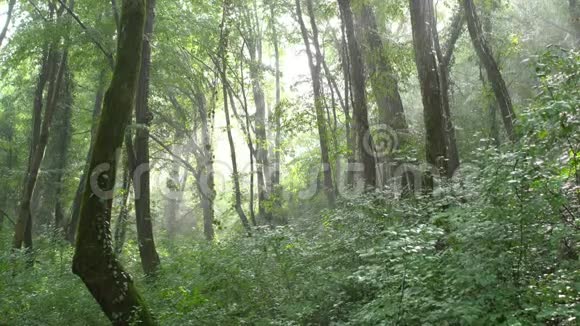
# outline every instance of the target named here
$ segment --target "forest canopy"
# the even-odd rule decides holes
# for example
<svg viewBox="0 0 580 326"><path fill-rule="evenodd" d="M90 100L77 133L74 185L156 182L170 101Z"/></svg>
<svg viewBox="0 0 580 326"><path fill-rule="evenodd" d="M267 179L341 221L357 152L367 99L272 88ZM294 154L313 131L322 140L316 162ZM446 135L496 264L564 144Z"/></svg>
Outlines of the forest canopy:
<svg viewBox="0 0 580 326"><path fill-rule="evenodd" d="M577 325L580 317L580 2L576 0L109 0L0 0L0 307L0 325Z"/></svg>

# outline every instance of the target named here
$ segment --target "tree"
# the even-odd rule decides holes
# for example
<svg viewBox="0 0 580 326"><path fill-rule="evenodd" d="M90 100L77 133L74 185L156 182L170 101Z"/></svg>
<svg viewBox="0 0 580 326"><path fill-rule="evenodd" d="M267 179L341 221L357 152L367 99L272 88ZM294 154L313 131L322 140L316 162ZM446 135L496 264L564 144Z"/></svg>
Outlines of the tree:
<svg viewBox="0 0 580 326"><path fill-rule="evenodd" d="M500 109L506 131L510 140L515 141L517 138L514 128L516 117L509 92L507 86L493 55L493 53L483 32L482 28L473 0L462 0L464 10L471 39L476 52L487 73L488 78L493 90Z"/></svg>
<svg viewBox="0 0 580 326"><path fill-rule="evenodd" d="M353 112L354 128L356 135L357 152L364 168L364 182L367 187L377 187L375 150L372 136L369 127L365 79L365 68L363 62L361 50L356 37L350 0L338 0L342 20L345 27L350 63L350 73L352 85L353 105Z"/></svg>
<svg viewBox="0 0 580 326"><path fill-rule="evenodd" d="M378 107L381 124L385 124L398 131L406 131L408 127L405 115L404 109L399 90L398 79L390 61L385 52L385 46L379 32L374 11L370 4L365 3L360 6L361 9L357 11L365 42L363 48L364 58L368 68L369 79L372 86L373 94Z"/></svg>
<svg viewBox="0 0 580 326"><path fill-rule="evenodd" d="M316 20L313 8L312 0L307 0L307 9L310 17L310 21L313 37L312 42L316 53L312 53L310 45L309 34L303 18L300 0L296 0L296 12L298 19L302 36L306 49L312 81L314 100L314 106L318 131L324 182L324 190L330 205L334 205L335 201L334 187L332 177L332 172L329 152L328 139L329 135L327 132L323 109L324 103L322 88L321 83L322 56L318 39L318 28L316 24Z"/></svg>
<svg viewBox="0 0 580 326"><path fill-rule="evenodd" d="M151 213L150 200L150 173L149 150L149 131L148 127L150 123L149 101L150 81L151 53L151 42L153 33L155 14L155 0L147 0L147 15L145 29L145 37L143 43L142 60L140 74L139 87L137 93L135 111L135 119L138 126L136 132L134 143L135 154L134 152L135 164L131 169L132 173L135 196L135 204L137 232L142 266L146 275L151 275L155 273L159 267L160 261L155 245Z"/></svg>
<svg viewBox="0 0 580 326"><path fill-rule="evenodd" d="M241 192L235 147L231 129L232 128L228 103L228 77L227 79L228 55L229 19L230 4L228 0L223 2L223 11L222 22L220 27L221 31L220 41L221 63L220 71L223 93L224 111L226 122L227 135L230 149L230 154L232 165L232 175L234 186L234 196L235 200L234 207L245 229L249 233L251 233L251 227L243 209L242 204ZM257 86L256 80L254 80L254 91L255 97L257 89L260 92Z"/></svg>
<svg viewBox="0 0 580 326"><path fill-rule="evenodd" d="M48 95L46 107L42 122L42 126L38 135L37 141L35 141L36 135L33 135L32 148L29 159L29 163L22 191L15 228L13 243L13 248L18 249L22 248L24 241L29 249L32 245L31 233L32 221L31 210L30 206L32 197L38 178L39 169L43 159L48 141L53 117L57 107L58 95L62 85L66 68L68 55L68 50L65 49L60 57L54 53L49 68L53 73L48 73L52 76L48 89ZM54 47L48 51L57 51Z"/></svg>
<svg viewBox="0 0 580 326"><path fill-rule="evenodd" d="M73 272L81 278L104 312L114 325L129 325L132 321L145 325L155 325L154 321L128 273L123 268L116 258L112 248L110 227L112 200L110 193L114 188L117 163L116 150L121 147L134 104L134 99L138 86L146 13L146 2L142 0L124 0L121 13L117 52L117 61L110 86L105 95L101 117L97 130L90 161L90 177L84 187L77 238L73 260Z"/></svg>
<svg viewBox="0 0 580 326"><path fill-rule="evenodd" d="M441 70L443 66L439 63L437 54L440 50L437 34L433 0L410 0L410 6L413 35L413 41L415 52L415 58L419 79L424 109L423 114L426 132L426 154L427 162L437 169L442 176L450 177L453 173L453 169L451 157L452 150L450 145L454 139L450 137L448 130L449 119L446 107L449 103L446 77L447 72Z"/></svg>

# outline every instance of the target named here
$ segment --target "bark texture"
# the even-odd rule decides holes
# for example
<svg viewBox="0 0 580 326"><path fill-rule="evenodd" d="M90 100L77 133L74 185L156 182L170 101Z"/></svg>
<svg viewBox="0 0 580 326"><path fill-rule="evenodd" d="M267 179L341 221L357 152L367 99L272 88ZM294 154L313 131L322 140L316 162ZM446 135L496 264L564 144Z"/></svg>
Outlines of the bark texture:
<svg viewBox="0 0 580 326"><path fill-rule="evenodd" d="M428 163L437 168L442 176L448 176L453 172L449 165L450 151L448 146L449 136L446 130L447 126L446 117L446 87L442 83L442 74L437 55L436 34L435 14L432 0L410 0L410 5L415 57L420 84L424 109L424 120L426 131L426 158Z"/></svg>
<svg viewBox="0 0 580 326"><path fill-rule="evenodd" d="M112 202L112 192L114 188L117 163L117 149L121 147L134 104L134 100L138 85L146 10L146 2L142 0L124 0L123 3L117 49L117 62L111 84L105 96L101 118L97 129L94 147L91 154L89 169L92 172L83 192L80 217L72 269L83 281L113 325L128 325L132 324L151 325L156 324L139 294L130 276L123 268L116 258L112 248L110 225Z"/></svg>
<svg viewBox="0 0 580 326"><path fill-rule="evenodd" d="M363 173L365 185L371 188L377 186L376 158L374 144L369 125L365 80L365 70L361 50L356 38L353 17L350 0L338 0L340 10L345 29L350 61L350 73L352 85L353 105L353 116L354 128L356 135L357 150L364 169Z"/></svg>
<svg viewBox="0 0 580 326"><path fill-rule="evenodd" d="M379 32L374 11L372 7L367 4L363 4L359 12L358 17L363 33L365 41L363 49L365 59L367 64L369 77L377 106L381 123L389 126L395 130L404 131L408 129L403 105L399 91L398 80L396 74L386 53L385 46Z"/></svg>

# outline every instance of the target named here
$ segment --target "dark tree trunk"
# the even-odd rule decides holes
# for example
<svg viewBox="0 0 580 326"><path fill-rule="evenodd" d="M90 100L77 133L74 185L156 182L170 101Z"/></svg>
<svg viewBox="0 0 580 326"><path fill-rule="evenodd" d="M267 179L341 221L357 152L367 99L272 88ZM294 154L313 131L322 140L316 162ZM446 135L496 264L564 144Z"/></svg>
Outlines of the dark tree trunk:
<svg viewBox="0 0 580 326"><path fill-rule="evenodd" d="M138 125L135 138L135 164L132 175L133 179L135 198L136 223L140 254L143 271L147 275L153 275L159 269L160 261L156 248L154 238L151 212L150 207L150 178L149 145L149 133L148 126L150 122L149 101L151 54L151 41L153 33L155 14L155 0L147 0L147 15L145 29L145 35L143 43L142 59L139 86L137 93L135 111L136 122Z"/></svg>
<svg viewBox="0 0 580 326"><path fill-rule="evenodd" d="M441 73L437 58L436 31L434 8L432 0L410 0L410 4L415 57L421 89L424 111L424 119L426 131L426 154L427 162L438 169L441 176L450 176L449 164L450 152L448 147L449 136L446 130L447 125L445 107L446 87L441 85Z"/></svg>
<svg viewBox="0 0 580 326"><path fill-rule="evenodd" d="M82 196L89 172L90 156L92 152L96 135L97 123L98 122L103 104L103 100L106 86L107 70L103 69L99 74L98 80L99 84L96 92L92 115L93 122L91 128L91 135L89 148L85 162L86 162L83 170L79 184L76 191L71 210L71 216L70 221L67 227L66 236L68 241L74 244L78 223L80 216L80 212Z"/></svg>
<svg viewBox="0 0 580 326"><path fill-rule="evenodd" d="M472 42L478 56L486 71L500 109L505 128L509 138L513 141L518 140L515 133L514 126L516 119L510 95L508 89L486 38L483 32L481 24L479 20L473 0L462 0L468 27Z"/></svg>
<svg viewBox="0 0 580 326"><path fill-rule="evenodd" d="M6 36L11 20L13 12L16 2L16 0L9 0L8 5L8 10L5 19L5 24L0 32L0 45L1 47L3 41Z"/></svg>
<svg viewBox="0 0 580 326"><path fill-rule="evenodd" d="M21 249L24 242L28 249L32 246L31 232L32 228L32 222L30 205L33 193L38 177L40 166L44 157L45 151L47 145L53 117L57 107L58 94L62 84L68 55L67 50L65 50L62 55L58 63L54 65L54 79L52 79L48 89L48 97L40 134L36 145L30 159L19 205L17 218L13 242L14 249Z"/></svg>
<svg viewBox="0 0 580 326"><path fill-rule="evenodd" d="M44 208L43 211L46 216L54 216L54 220L48 223L52 223L55 230L60 229L62 226L64 212L62 200L63 192L63 179L68 163L68 153L72 135L71 125L73 98L73 80L70 71L65 67L65 78L62 90L59 96L58 106L55 113L53 128L48 146L46 150L47 154L45 167L47 171L46 181L43 186L43 193L42 200Z"/></svg>
<svg viewBox="0 0 580 326"><path fill-rule="evenodd" d="M366 95L365 72L361 51L356 37L350 0L338 0L340 10L346 33L350 63L350 74L352 83L353 101L353 116L354 128L356 135L357 150L364 169L363 173L365 186L370 188L377 187L376 159L375 150L372 136L369 127L367 101Z"/></svg>
<svg viewBox="0 0 580 326"><path fill-rule="evenodd" d="M365 49L364 54L369 71L368 72L373 92L378 108L381 123L387 125L397 131L406 131L408 127L407 124L403 105L399 91L398 80L395 72L386 53L384 45L378 29L375 14L369 4L365 4L361 6L362 12L359 16L360 24L363 30L366 46L362 48Z"/></svg>
<svg viewBox="0 0 580 326"><path fill-rule="evenodd" d="M436 28L432 29L435 49L439 68L439 74L442 100L444 113L446 139L446 144L448 152L448 165L447 176L451 177L459 166L460 162L456 139L456 133L451 113L450 92L450 70L456 43L463 31L464 21L463 11L459 10L452 19L451 31L444 50L440 47L439 36ZM432 25L437 27L437 22L436 15L434 15Z"/></svg>
<svg viewBox="0 0 580 326"><path fill-rule="evenodd" d="M330 205L333 206L336 200L334 191L328 141L329 137L326 127L326 122L323 109L324 105L324 101L321 82L322 56L320 49L318 38L318 29L314 14L313 5L311 0L307 0L307 8L311 26L313 37L312 43L316 52L313 53L310 44L309 33L307 29L303 18L300 0L296 0L296 11L299 23L304 44L305 44L311 74L314 98L314 106L319 137L319 141L321 153L321 160L323 171L324 191Z"/></svg>
<svg viewBox="0 0 580 326"><path fill-rule="evenodd" d="M117 149L121 147L134 105L134 97L137 92L146 15L146 5L144 0L124 0L122 10L117 50L117 62L111 84L105 96L103 110L95 138L95 142L90 161L91 176L84 189L75 252L73 260L73 272L81 278L113 325L128 325L132 324L151 325L156 324L133 283L132 279L117 260L112 248L110 226L112 202L116 171Z"/></svg>

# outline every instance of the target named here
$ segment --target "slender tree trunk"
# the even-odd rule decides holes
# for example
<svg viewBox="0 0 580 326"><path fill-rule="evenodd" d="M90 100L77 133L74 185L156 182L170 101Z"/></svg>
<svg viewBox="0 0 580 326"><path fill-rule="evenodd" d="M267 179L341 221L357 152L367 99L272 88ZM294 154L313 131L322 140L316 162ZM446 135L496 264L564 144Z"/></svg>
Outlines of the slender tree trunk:
<svg viewBox="0 0 580 326"><path fill-rule="evenodd" d="M113 325L128 325L132 324L155 325L155 322L133 283L132 279L117 260L111 246L110 224L112 203L112 190L114 189L117 159L116 150L121 147L134 104L134 97L137 92L146 14L146 3L142 0L123 0L117 51L117 62L111 84L105 96L102 114L96 134L94 147L91 155L89 171L94 171L84 188L75 252L73 260L73 272L81 278Z"/></svg>
<svg viewBox="0 0 580 326"><path fill-rule="evenodd" d="M426 131L426 152L427 162L438 169L441 175L449 176L449 162L448 135L446 131L447 124L445 116L446 114L444 106L446 90L441 84L441 73L437 58L435 40L434 8L432 0L410 0L411 15L415 53L415 57L421 89L424 111L424 119Z"/></svg>
<svg viewBox="0 0 580 326"><path fill-rule="evenodd" d="M49 87L47 103L40 134L38 141L32 154L24 185L22 191L18 212L13 242L13 246L16 250L22 248L23 243L27 241L27 247L30 248L32 244L31 237L32 223L30 206L33 193L38 177L40 166L44 157L45 148L47 144L53 116L57 106L58 94L64 78L64 73L67 63L68 51L64 50L61 57L56 74Z"/></svg>
<svg viewBox="0 0 580 326"><path fill-rule="evenodd" d="M89 172L90 156L93 150L99 118L103 104L103 100L106 86L107 73L107 69L102 69L98 78L98 86L96 92L92 115L93 122L91 128L91 135L89 148L80 181L77 187L72 205L70 222L67 227L66 236L67 240L73 244L74 244L79 218L80 220L80 212L82 196Z"/></svg>
<svg viewBox="0 0 580 326"><path fill-rule="evenodd" d="M324 190L328 201L331 206L335 205L335 197L330 160L328 141L329 136L327 131L323 108L324 104L321 81L322 58L318 41L318 31L315 19L311 0L307 0L307 8L310 20L313 37L313 43L315 50L313 54L310 44L309 33L307 29L303 18L300 0L295 1L296 11L304 44L306 49L312 81L314 100L314 106L319 137L319 141L321 153L321 162L323 170Z"/></svg>
<svg viewBox="0 0 580 326"><path fill-rule="evenodd" d="M346 39L346 33L344 23L341 19L341 41L337 41L337 51L340 55L341 64L344 80L344 106L343 110L345 115L345 129L347 148L349 152L347 155L347 162L348 160L346 175L346 185L351 188L354 184L354 174L351 167L355 164L356 149L354 143L354 134L351 127L351 120L352 93L350 73L350 61L348 53L348 47Z"/></svg>
<svg viewBox="0 0 580 326"><path fill-rule="evenodd" d="M153 275L159 269L160 261L155 245L150 207L150 178L149 145L149 133L148 126L150 122L149 103L150 76L151 56L151 41L153 33L155 14L155 0L147 0L147 14L143 46L141 68L139 86L137 93L135 111L136 122L139 126L136 131L135 142L135 154L136 164L133 171L133 178L135 197L135 207L137 231L141 261L143 270L146 275Z"/></svg>
<svg viewBox="0 0 580 326"><path fill-rule="evenodd" d="M511 141L516 141L517 137L515 133L514 126L516 119L510 95L508 89L489 45L483 33L482 27L477 14L473 0L462 0L468 27L472 42L478 56L486 71L500 109L506 131Z"/></svg>
<svg viewBox="0 0 580 326"><path fill-rule="evenodd" d="M8 10L5 19L5 23L1 31L0 32L0 48L1 46L3 41L6 36L11 20L13 12L16 2L16 0L9 0L8 5Z"/></svg>
<svg viewBox="0 0 580 326"><path fill-rule="evenodd" d="M223 4L223 12L221 43L220 49L221 53L221 77L223 92L224 109L226 121L226 126L232 164L235 202L235 209L240 218L242 224L249 234L251 231L251 226L243 210L240 185L235 146L231 130L231 122L228 104L228 100L227 61L228 56L227 52L228 46L228 36L229 6L228 0ZM254 84L254 90L256 90L256 84Z"/></svg>
<svg viewBox="0 0 580 326"><path fill-rule="evenodd" d="M352 84L353 96L353 108L354 128L356 133L358 152L364 168L364 181L366 186L371 188L377 185L375 150L372 136L369 128L365 78L364 66L360 49L356 37L350 0L338 0L342 18L345 28L350 60L350 72Z"/></svg>
<svg viewBox="0 0 580 326"><path fill-rule="evenodd" d="M444 119L445 121L446 145L448 153L447 172L447 177L452 177L459 166L460 162L456 139L456 133L451 113L450 92L450 70L456 43L462 33L464 24L464 18L463 11L459 10L452 19L451 32L446 44L445 53L440 44L438 32L435 27L432 29L435 51L437 55L437 63L439 67L439 73L441 93L441 97L443 105ZM436 15L433 15L433 26L437 26L437 22Z"/></svg>
<svg viewBox="0 0 580 326"><path fill-rule="evenodd" d="M249 118L247 98L245 87L244 70L244 65L242 60L240 60L240 74L241 80L240 84L242 93L243 101L243 107L245 118L246 136L248 140L247 142L249 150L250 158L250 190L249 197L250 218L253 226L257 226L257 222L255 214L255 177L255 164L254 160L255 156L255 151L251 131L250 116Z"/></svg>
<svg viewBox="0 0 580 326"><path fill-rule="evenodd" d="M271 222L271 213L268 207L269 195L271 180L268 155L268 142L266 126L266 103L265 96L262 84L262 52L261 39L262 37L259 24L256 1L253 1L253 22L250 20L248 24L252 31L246 38L251 62L249 68L253 94L256 110L255 119L256 165L258 184L258 214L260 219Z"/></svg>
<svg viewBox="0 0 580 326"><path fill-rule="evenodd" d="M281 117L282 113L281 102L281 92L280 69L280 62L279 39L277 29L277 24L274 7L274 3L270 3L270 22L272 26L272 42L274 47L275 67L275 108L274 112L275 128L275 136L274 157L272 177L272 182L271 180L273 191L279 186L280 180L281 137ZM276 201L279 202L278 198Z"/></svg>
<svg viewBox="0 0 580 326"><path fill-rule="evenodd" d="M363 31L366 44L364 56L369 70L368 71L373 92L378 108L381 123L389 126L395 130L400 131L406 131L408 127L407 124L403 105L399 91L398 80L395 72L385 52L385 46L380 35L377 24L375 14L369 4L363 4L361 7L362 11L359 15L359 20Z"/></svg>
<svg viewBox="0 0 580 326"><path fill-rule="evenodd" d="M45 159L48 172L47 181L44 186L44 192L43 201L47 208L46 212L50 216L54 215L53 225L56 230L61 229L64 215L62 199L63 193L63 179L68 163L68 153L72 136L71 124L73 99L73 78L67 66L65 72L63 88L59 97L59 101L57 111L55 115L52 134L47 149L47 153L49 156Z"/></svg>

